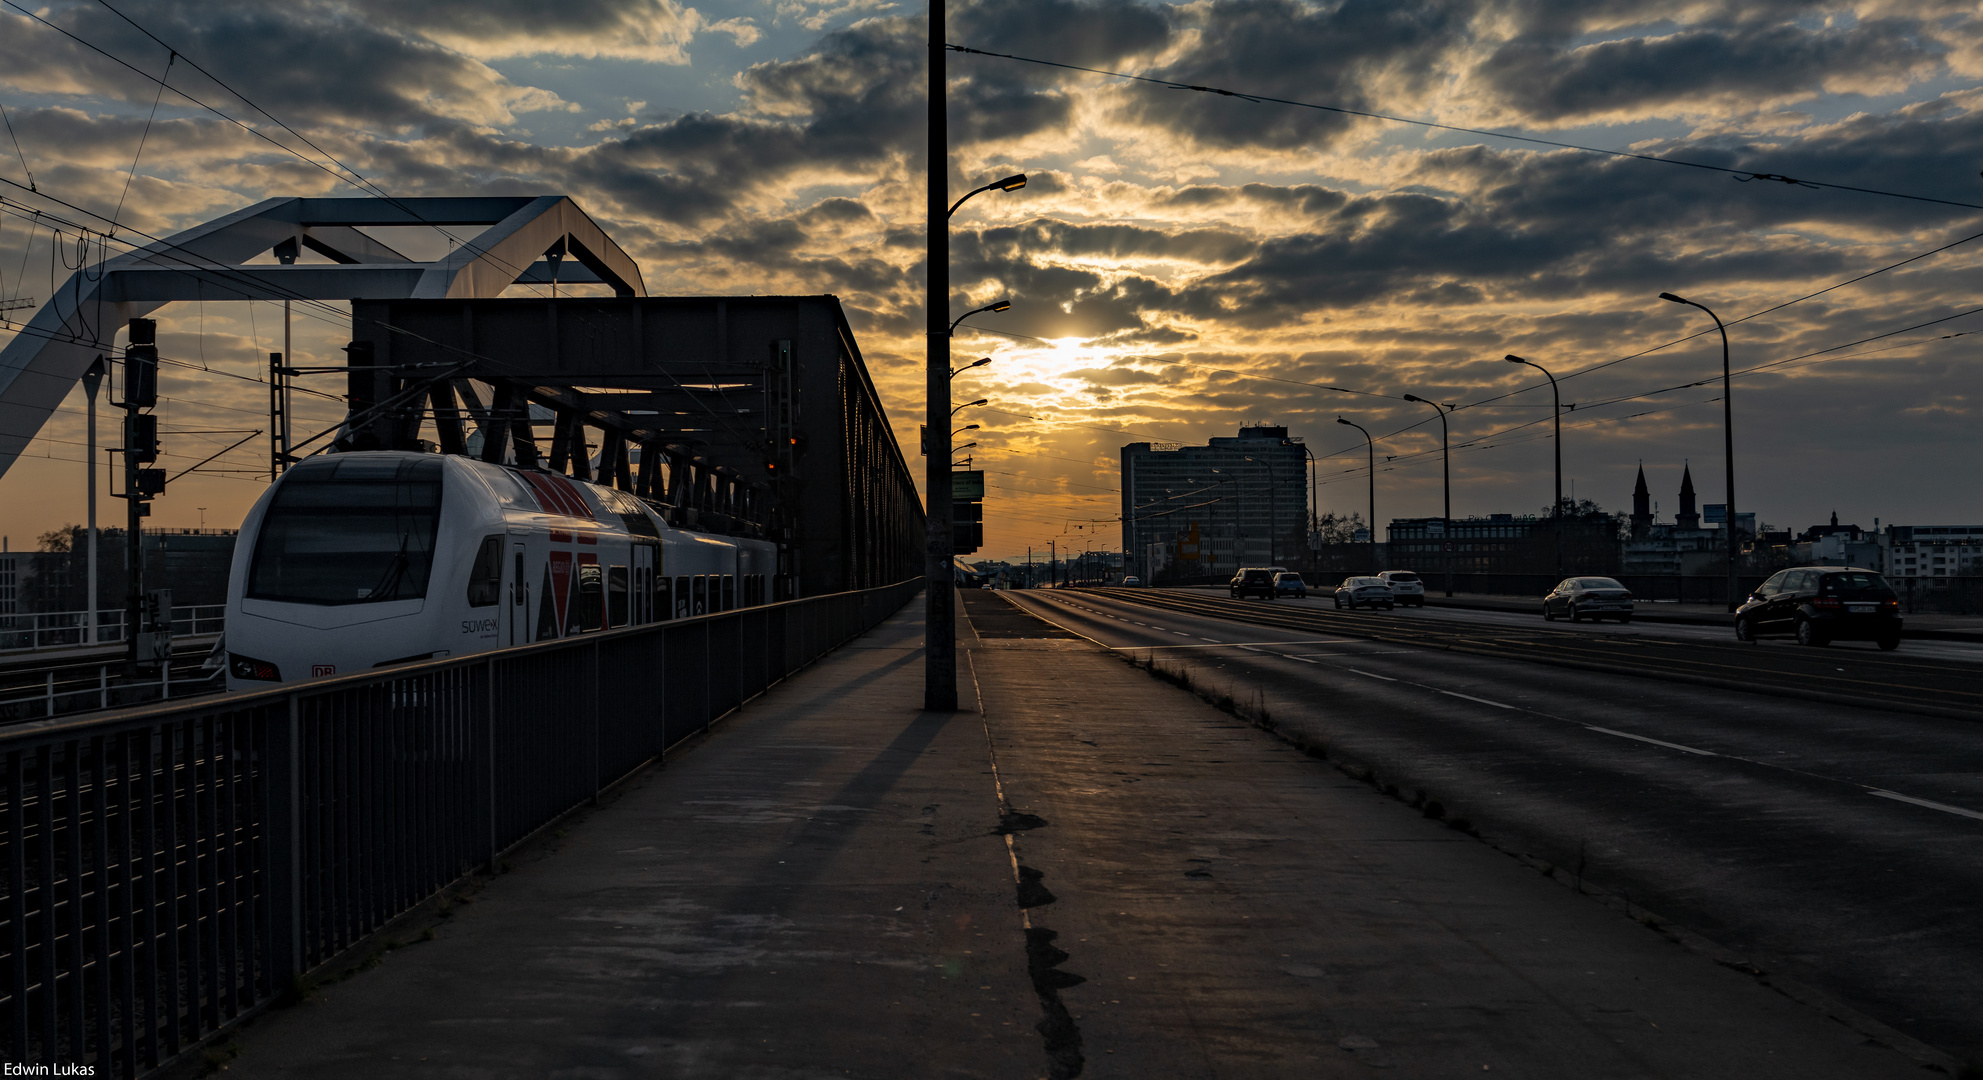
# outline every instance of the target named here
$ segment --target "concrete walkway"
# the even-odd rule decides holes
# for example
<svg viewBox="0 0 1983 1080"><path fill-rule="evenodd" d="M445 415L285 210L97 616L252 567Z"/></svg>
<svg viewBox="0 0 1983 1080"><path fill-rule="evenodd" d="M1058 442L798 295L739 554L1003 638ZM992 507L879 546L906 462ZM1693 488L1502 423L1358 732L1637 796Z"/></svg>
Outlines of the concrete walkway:
<svg viewBox="0 0 1983 1080"><path fill-rule="evenodd" d="M645 776L440 919L437 932L241 1032L230 1077L1330 1077L1393 1067L1404 1077L1918 1077L1919 1065L1530 871L1512 859L1438 823L987 594L971 596L960 661L964 713L921 713L920 603L744 708L701 745Z"/></svg>

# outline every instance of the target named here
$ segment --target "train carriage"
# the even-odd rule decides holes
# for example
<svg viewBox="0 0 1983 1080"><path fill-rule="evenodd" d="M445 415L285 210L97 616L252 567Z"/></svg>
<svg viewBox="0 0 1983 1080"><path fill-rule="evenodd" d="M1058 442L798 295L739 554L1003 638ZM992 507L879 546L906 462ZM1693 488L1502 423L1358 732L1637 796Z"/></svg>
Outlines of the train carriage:
<svg viewBox="0 0 1983 1080"><path fill-rule="evenodd" d="M764 541L707 535L671 527L641 500L625 492L549 473L511 468L464 457L402 452L355 452L311 457L290 468L258 501L243 523L230 577L225 645L229 689L243 689L360 671L765 603L776 571L777 549Z"/></svg>

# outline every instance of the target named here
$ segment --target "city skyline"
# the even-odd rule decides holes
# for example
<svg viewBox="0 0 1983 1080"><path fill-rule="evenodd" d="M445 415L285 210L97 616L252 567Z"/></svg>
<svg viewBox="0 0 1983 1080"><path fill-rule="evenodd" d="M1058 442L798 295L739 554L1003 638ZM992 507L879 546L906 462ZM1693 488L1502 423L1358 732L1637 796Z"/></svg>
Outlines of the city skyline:
<svg viewBox="0 0 1983 1080"><path fill-rule="evenodd" d="M1965 431L1983 387L1970 334L1981 241L1966 244L1746 322L1734 321L1978 233L1976 209L1752 178L1759 173L1983 205L1983 20L1967 7L1918 4L1790 4L1728 16L1670 3L1311 5L1245 0L1173 5L1037 2L949 7L952 42L979 49L1263 96L1752 171L1741 176L1187 90L986 56L950 54L953 192L1024 170L1026 188L973 200L954 222L952 314L1008 296L1013 310L965 324L954 357L994 361L958 379L988 478L985 557L1009 557L1118 511L1118 447L1140 441L1200 444L1246 425L1286 426L1320 458L1320 510L1364 509L1363 439L1336 437L1341 414L1377 436L1379 521L1439 514L1438 423L1406 393L1463 406L1452 414L1454 516L1533 511L1550 503L1547 384L1500 361L1510 351L1546 365L1564 384L1564 490L1625 510L1635 469L1694 466L1703 503L1722 501L1718 339L1702 313L1657 299L1666 290L1710 305L1728 322L1735 370L1734 399L1739 509L1793 531L1820 520L1959 523L1983 508L1983 469ZM53 4L39 24L12 10L0 52L1 100L19 144L0 145L0 174L157 236L274 194L353 195L330 156L394 194L569 193L640 260L654 294L834 293L844 300L901 444L913 448L921 406L920 11L879 2L683 5L647 0L536 8L350 1L296 7L160 5L125 10L181 59L98 5ZM281 348L279 306L185 302L160 311L169 466L181 469L264 424L266 352ZM0 483L11 547L82 516L79 391ZM259 491L260 439L222 458L234 475L193 474L158 503L154 525L232 524ZM0 299L45 296L76 258L14 213L0 219ZM51 23L302 151L294 156L95 54ZM349 328L303 313L294 317L297 360L329 364ZM298 420L334 424L340 405L318 397ZM416 258L445 239L394 237ZM6 187L10 208L35 208L34 195ZM191 69L196 62L266 114Z"/></svg>

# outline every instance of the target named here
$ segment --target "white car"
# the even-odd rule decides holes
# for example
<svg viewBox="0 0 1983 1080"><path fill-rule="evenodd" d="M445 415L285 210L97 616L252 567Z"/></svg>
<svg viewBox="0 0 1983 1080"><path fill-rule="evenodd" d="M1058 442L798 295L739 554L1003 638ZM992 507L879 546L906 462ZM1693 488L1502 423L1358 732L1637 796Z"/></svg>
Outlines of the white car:
<svg viewBox="0 0 1983 1080"><path fill-rule="evenodd" d="M1391 587L1395 600L1398 605L1423 607L1425 600L1425 590L1423 581L1415 573L1408 571L1385 571L1377 575Z"/></svg>
<svg viewBox="0 0 1983 1080"><path fill-rule="evenodd" d="M1374 609L1380 607L1386 610L1392 609L1395 601L1391 588L1381 577L1369 576L1348 577L1335 591L1335 605L1337 609L1348 608L1352 610L1359 606L1367 605Z"/></svg>

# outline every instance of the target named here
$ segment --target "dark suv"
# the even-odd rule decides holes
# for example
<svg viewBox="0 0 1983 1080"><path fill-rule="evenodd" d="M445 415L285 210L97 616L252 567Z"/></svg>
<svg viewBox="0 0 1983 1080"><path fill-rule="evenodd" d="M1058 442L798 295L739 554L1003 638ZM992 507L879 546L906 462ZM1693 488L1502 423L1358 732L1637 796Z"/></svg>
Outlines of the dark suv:
<svg viewBox="0 0 1983 1080"><path fill-rule="evenodd" d="M1275 598L1275 581L1276 571L1272 568L1243 568L1235 574L1230 583L1231 597L1236 598L1243 598L1249 595L1257 595L1264 599L1271 600Z"/></svg>
<svg viewBox="0 0 1983 1080"><path fill-rule="evenodd" d="M1811 567L1784 570L1767 579L1737 611L1734 628L1738 640L1751 641L1766 635L1789 634L1805 645L1822 646L1836 640L1872 640L1884 651L1898 648L1903 627L1897 594L1878 572L1854 567Z"/></svg>

